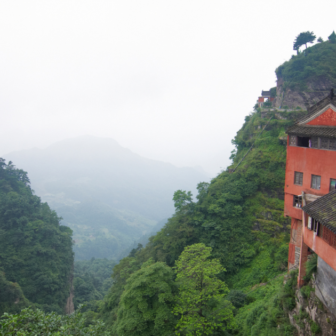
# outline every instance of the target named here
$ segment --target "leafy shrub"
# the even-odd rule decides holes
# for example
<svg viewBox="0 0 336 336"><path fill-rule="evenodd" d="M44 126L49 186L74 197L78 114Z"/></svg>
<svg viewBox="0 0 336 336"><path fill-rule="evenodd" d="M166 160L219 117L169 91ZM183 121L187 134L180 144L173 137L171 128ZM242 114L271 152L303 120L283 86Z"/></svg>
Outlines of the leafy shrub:
<svg viewBox="0 0 336 336"><path fill-rule="evenodd" d="M246 302L247 296L245 293L239 290L231 290L227 296L226 295L226 300L230 301L233 305L236 308L240 308L244 306Z"/></svg>
<svg viewBox="0 0 336 336"><path fill-rule="evenodd" d="M313 254L308 260L306 263L305 267L306 269L306 274L304 278L304 279L307 283L311 278L314 273L316 273L317 269L318 254Z"/></svg>
<svg viewBox="0 0 336 336"><path fill-rule="evenodd" d="M322 331L319 325L317 325L319 324L311 320L310 321L310 328L313 334L313 335L317 335L321 334Z"/></svg>
<svg viewBox="0 0 336 336"><path fill-rule="evenodd" d="M308 298L310 297L310 293L314 291L314 289L312 287L308 286L303 286L300 290L301 293L304 298Z"/></svg>
<svg viewBox="0 0 336 336"><path fill-rule="evenodd" d="M24 336L33 336L52 335L63 336L67 335L82 336L96 336L105 335L102 331L103 323L99 321L95 321L91 326L85 326L85 316L78 311L71 315L57 315L55 312L46 314L41 310L38 309L34 310L30 308L27 308L22 310L19 314L13 315L5 313L0 320L0 336L7 336L13 335Z"/></svg>

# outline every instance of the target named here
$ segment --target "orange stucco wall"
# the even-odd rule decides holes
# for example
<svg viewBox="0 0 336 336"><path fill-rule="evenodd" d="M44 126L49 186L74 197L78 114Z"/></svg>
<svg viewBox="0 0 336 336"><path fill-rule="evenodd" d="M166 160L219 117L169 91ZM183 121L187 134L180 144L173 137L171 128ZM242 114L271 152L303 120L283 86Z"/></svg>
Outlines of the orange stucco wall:
<svg viewBox="0 0 336 336"><path fill-rule="evenodd" d="M303 239L305 244L307 245L320 257L331 267L335 270L336 270L336 249L331 246L327 243L320 237L316 236L314 232L310 230L305 226L303 226Z"/></svg>
<svg viewBox="0 0 336 336"><path fill-rule="evenodd" d="M322 196L329 193L330 183L331 178L336 179L336 151L291 146L287 146L286 176L285 179L285 208L284 210L285 216L289 216L298 219L302 218L302 210L293 207L293 195L301 195L302 191L306 193ZM321 176L321 190L311 189L311 178L312 174ZM294 184L294 171L303 172L303 185L301 186Z"/></svg>
<svg viewBox="0 0 336 336"><path fill-rule="evenodd" d="M314 125L329 126L336 126L336 112L330 108L327 110L319 116L306 124L310 125Z"/></svg>

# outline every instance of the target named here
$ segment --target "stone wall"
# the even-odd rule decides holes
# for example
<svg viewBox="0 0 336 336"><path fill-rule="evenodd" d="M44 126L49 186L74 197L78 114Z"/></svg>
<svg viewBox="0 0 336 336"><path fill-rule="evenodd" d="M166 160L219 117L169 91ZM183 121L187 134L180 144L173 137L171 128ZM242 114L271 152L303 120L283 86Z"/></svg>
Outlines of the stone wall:
<svg viewBox="0 0 336 336"><path fill-rule="evenodd" d="M318 264L316 278L316 294L317 296L331 312L333 312L336 318L336 271L332 268L322 259L318 256Z"/></svg>

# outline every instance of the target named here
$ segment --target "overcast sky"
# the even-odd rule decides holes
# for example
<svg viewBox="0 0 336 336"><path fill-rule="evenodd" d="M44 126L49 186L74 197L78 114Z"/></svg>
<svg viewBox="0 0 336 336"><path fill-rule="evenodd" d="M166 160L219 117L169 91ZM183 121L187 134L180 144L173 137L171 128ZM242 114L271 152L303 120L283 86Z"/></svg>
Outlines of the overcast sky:
<svg viewBox="0 0 336 336"><path fill-rule="evenodd" d="M105 1L101 0L32 1L1 0L0 8L0 156L14 150L36 147L43 148L56 141L86 134L114 138L122 145L143 156L172 163L178 166L201 166L213 175L228 165L232 139L251 110L261 92L275 85L275 68L291 57L293 40L300 32L309 30L326 39L335 28L335 1L298 1L292 0L270 1L164 0Z"/></svg>

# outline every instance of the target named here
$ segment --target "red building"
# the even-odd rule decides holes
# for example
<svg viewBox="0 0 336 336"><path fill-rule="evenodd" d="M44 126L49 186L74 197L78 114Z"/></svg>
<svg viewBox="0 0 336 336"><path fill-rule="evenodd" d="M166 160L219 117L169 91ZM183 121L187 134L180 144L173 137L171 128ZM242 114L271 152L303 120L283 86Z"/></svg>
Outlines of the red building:
<svg viewBox="0 0 336 336"><path fill-rule="evenodd" d="M336 193L331 191L335 189L336 181L336 98L332 90L329 96L308 109L308 114L288 130L286 171L285 184L285 205L284 214L291 217L291 235L288 261L289 269L299 265L298 285L304 285L305 263L309 254L315 252L318 256L319 264L326 264L329 272L336 283L336 221L334 229L332 220L328 216L333 206L327 208L324 204L332 204L336 199ZM311 208L315 209L313 217ZM336 203L335 205L335 217L336 215ZM323 195L331 194L328 197Z"/></svg>

